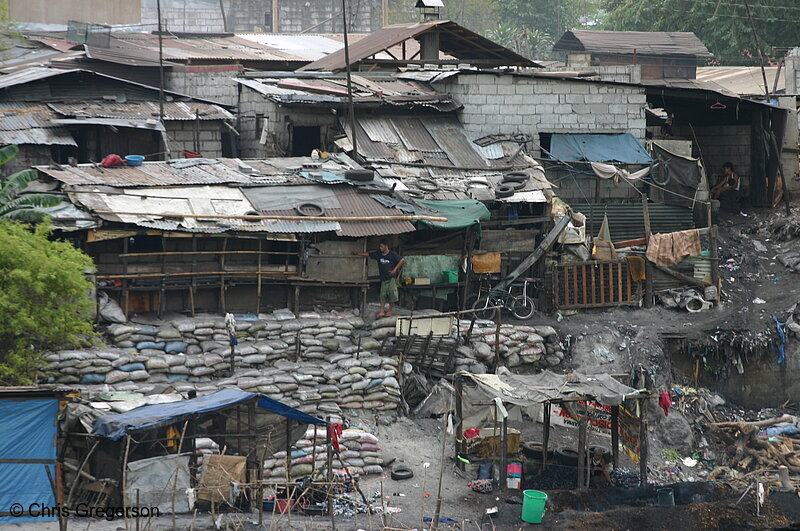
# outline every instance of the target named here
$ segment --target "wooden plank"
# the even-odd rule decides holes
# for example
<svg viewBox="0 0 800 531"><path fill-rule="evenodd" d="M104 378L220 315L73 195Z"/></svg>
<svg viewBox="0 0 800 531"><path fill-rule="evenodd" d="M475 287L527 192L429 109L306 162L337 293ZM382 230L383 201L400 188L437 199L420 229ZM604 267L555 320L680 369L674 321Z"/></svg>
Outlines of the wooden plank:
<svg viewBox="0 0 800 531"><path fill-rule="evenodd" d="M592 289L591 294L592 294L591 301L586 302L592 304L597 304L596 277L596 269L594 265L590 265L591 273L591 285Z"/></svg>
<svg viewBox="0 0 800 531"><path fill-rule="evenodd" d="M587 299L587 270L590 266L585 264L581 267L582 279L582 288L583 292L582 303L585 304L588 302Z"/></svg>
<svg viewBox="0 0 800 531"><path fill-rule="evenodd" d="M602 306L605 302L605 283L604 264L599 264L600 272L600 303Z"/></svg>
<svg viewBox="0 0 800 531"><path fill-rule="evenodd" d="M618 302L624 302L623 295L623 282L622 271L623 267L621 262L616 266L618 278Z"/></svg>

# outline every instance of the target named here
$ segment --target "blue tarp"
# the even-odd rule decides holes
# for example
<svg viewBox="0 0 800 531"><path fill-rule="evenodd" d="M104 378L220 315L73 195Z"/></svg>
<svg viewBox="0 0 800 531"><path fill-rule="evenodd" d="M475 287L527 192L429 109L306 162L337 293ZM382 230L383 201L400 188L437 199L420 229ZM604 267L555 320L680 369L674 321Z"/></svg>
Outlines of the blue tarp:
<svg viewBox="0 0 800 531"><path fill-rule="evenodd" d="M652 159L642 144L630 133L614 134L574 134L552 133L550 153L554 159L565 161L614 162L633 164L650 164Z"/></svg>
<svg viewBox="0 0 800 531"><path fill-rule="evenodd" d="M56 419L58 412L58 399L5 400L0 400L0 459L56 460ZM20 504L26 510L34 504L41 504L41 507L52 507L56 505L55 500L45 467L49 467L53 478L56 477L54 465L40 463L0 463L0 513L10 512L12 504ZM0 524L53 521L57 518L37 517L28 515L18 517L0 516Z"/></svg>
<svg viewBox="0 0 800 531"><path fill-rule="evenodd" d="M235 389L223 389L212 394L198 398L163 404L145 405L121 414L104 415L96 419L93 429L93 434L105 436L113 440L118 440L129 430L136 430L166 424L194 414L208 413L229 407L259 397L258 406L275 413L302 423L315 424L325 424L323 420L314 417L257 393L251 393Z"/></svg>

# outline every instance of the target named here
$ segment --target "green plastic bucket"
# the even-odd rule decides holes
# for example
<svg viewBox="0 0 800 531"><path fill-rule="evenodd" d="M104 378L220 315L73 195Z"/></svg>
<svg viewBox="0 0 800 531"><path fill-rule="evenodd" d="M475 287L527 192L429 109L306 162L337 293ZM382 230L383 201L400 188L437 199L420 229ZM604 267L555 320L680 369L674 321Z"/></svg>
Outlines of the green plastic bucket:
<svg viewBox="0 0 800 531"><path fill-rule="evenodd" d="M548 497L546 493L534 490L526 490L522 493L524 497L523 501L521 518L524 522L536 524L540 524L545 513L545 505Z"/></svg>
<svg viewBox="0 0 800 531"><path fill-rule="evenodd" d="M458 270L445 270L442 271L445 283L458 283Z"/></svg>

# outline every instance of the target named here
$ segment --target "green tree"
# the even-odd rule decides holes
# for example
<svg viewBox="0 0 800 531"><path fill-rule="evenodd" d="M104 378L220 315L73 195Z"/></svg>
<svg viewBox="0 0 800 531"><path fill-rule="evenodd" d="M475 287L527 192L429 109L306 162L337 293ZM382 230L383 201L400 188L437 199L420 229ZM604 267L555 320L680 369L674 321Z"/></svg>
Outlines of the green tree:
<svg viewBox="0 0 800 531"><path fill-rule="evenodd" d="M0 183L0 218L12 219L28 221L43 221L47 214L41 208L57 206L61 201L60 197L49 194L22 194L28 184L38 178L38 171L29 169L12 174ZM10 145L0 148L0 165L5 164L15 157L19 150L16 145Z"/></svg>
<svg viewBox="0 0 800 531"><path fill-rule="evenodd" d="M714 55L711 64L746 65L759 65L757 49L749 23L744 0L709 0L699 1L677 0L604 0L603 29L647 31L693 31ZM752 13L753 21L764 54L768 60L773 54L772 47L791 47L800 44L800 3L796 0L748 0Z"/></svg>
<svg viewBox="0 0 800 531"><path fill-rule="evenodd" d="M84 273L94 271L92 259L67 242L52 240L49 225L40 223L32 232L24 223L8 220L0 220L0 384L28 383L41 361L41 354L47 350L74 347L85 341L94 334L90 318L94 303L89 295L92 286Z"/></svg>

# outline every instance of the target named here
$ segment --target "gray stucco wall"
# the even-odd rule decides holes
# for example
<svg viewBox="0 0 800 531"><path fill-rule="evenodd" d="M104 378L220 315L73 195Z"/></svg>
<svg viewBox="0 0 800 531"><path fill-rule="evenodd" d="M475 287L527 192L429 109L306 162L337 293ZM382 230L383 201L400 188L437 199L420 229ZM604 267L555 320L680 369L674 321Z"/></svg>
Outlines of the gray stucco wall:
<svg viewBox="0 0 800 531"><path fill-rule="evenodd" d="M197 66L175 67L165 74L165 83L166 89L198 98L206 99L227 105L236 106L238 97L238 84L233 80L240 72L240 67L224 65L225 66Z"/></svg>

